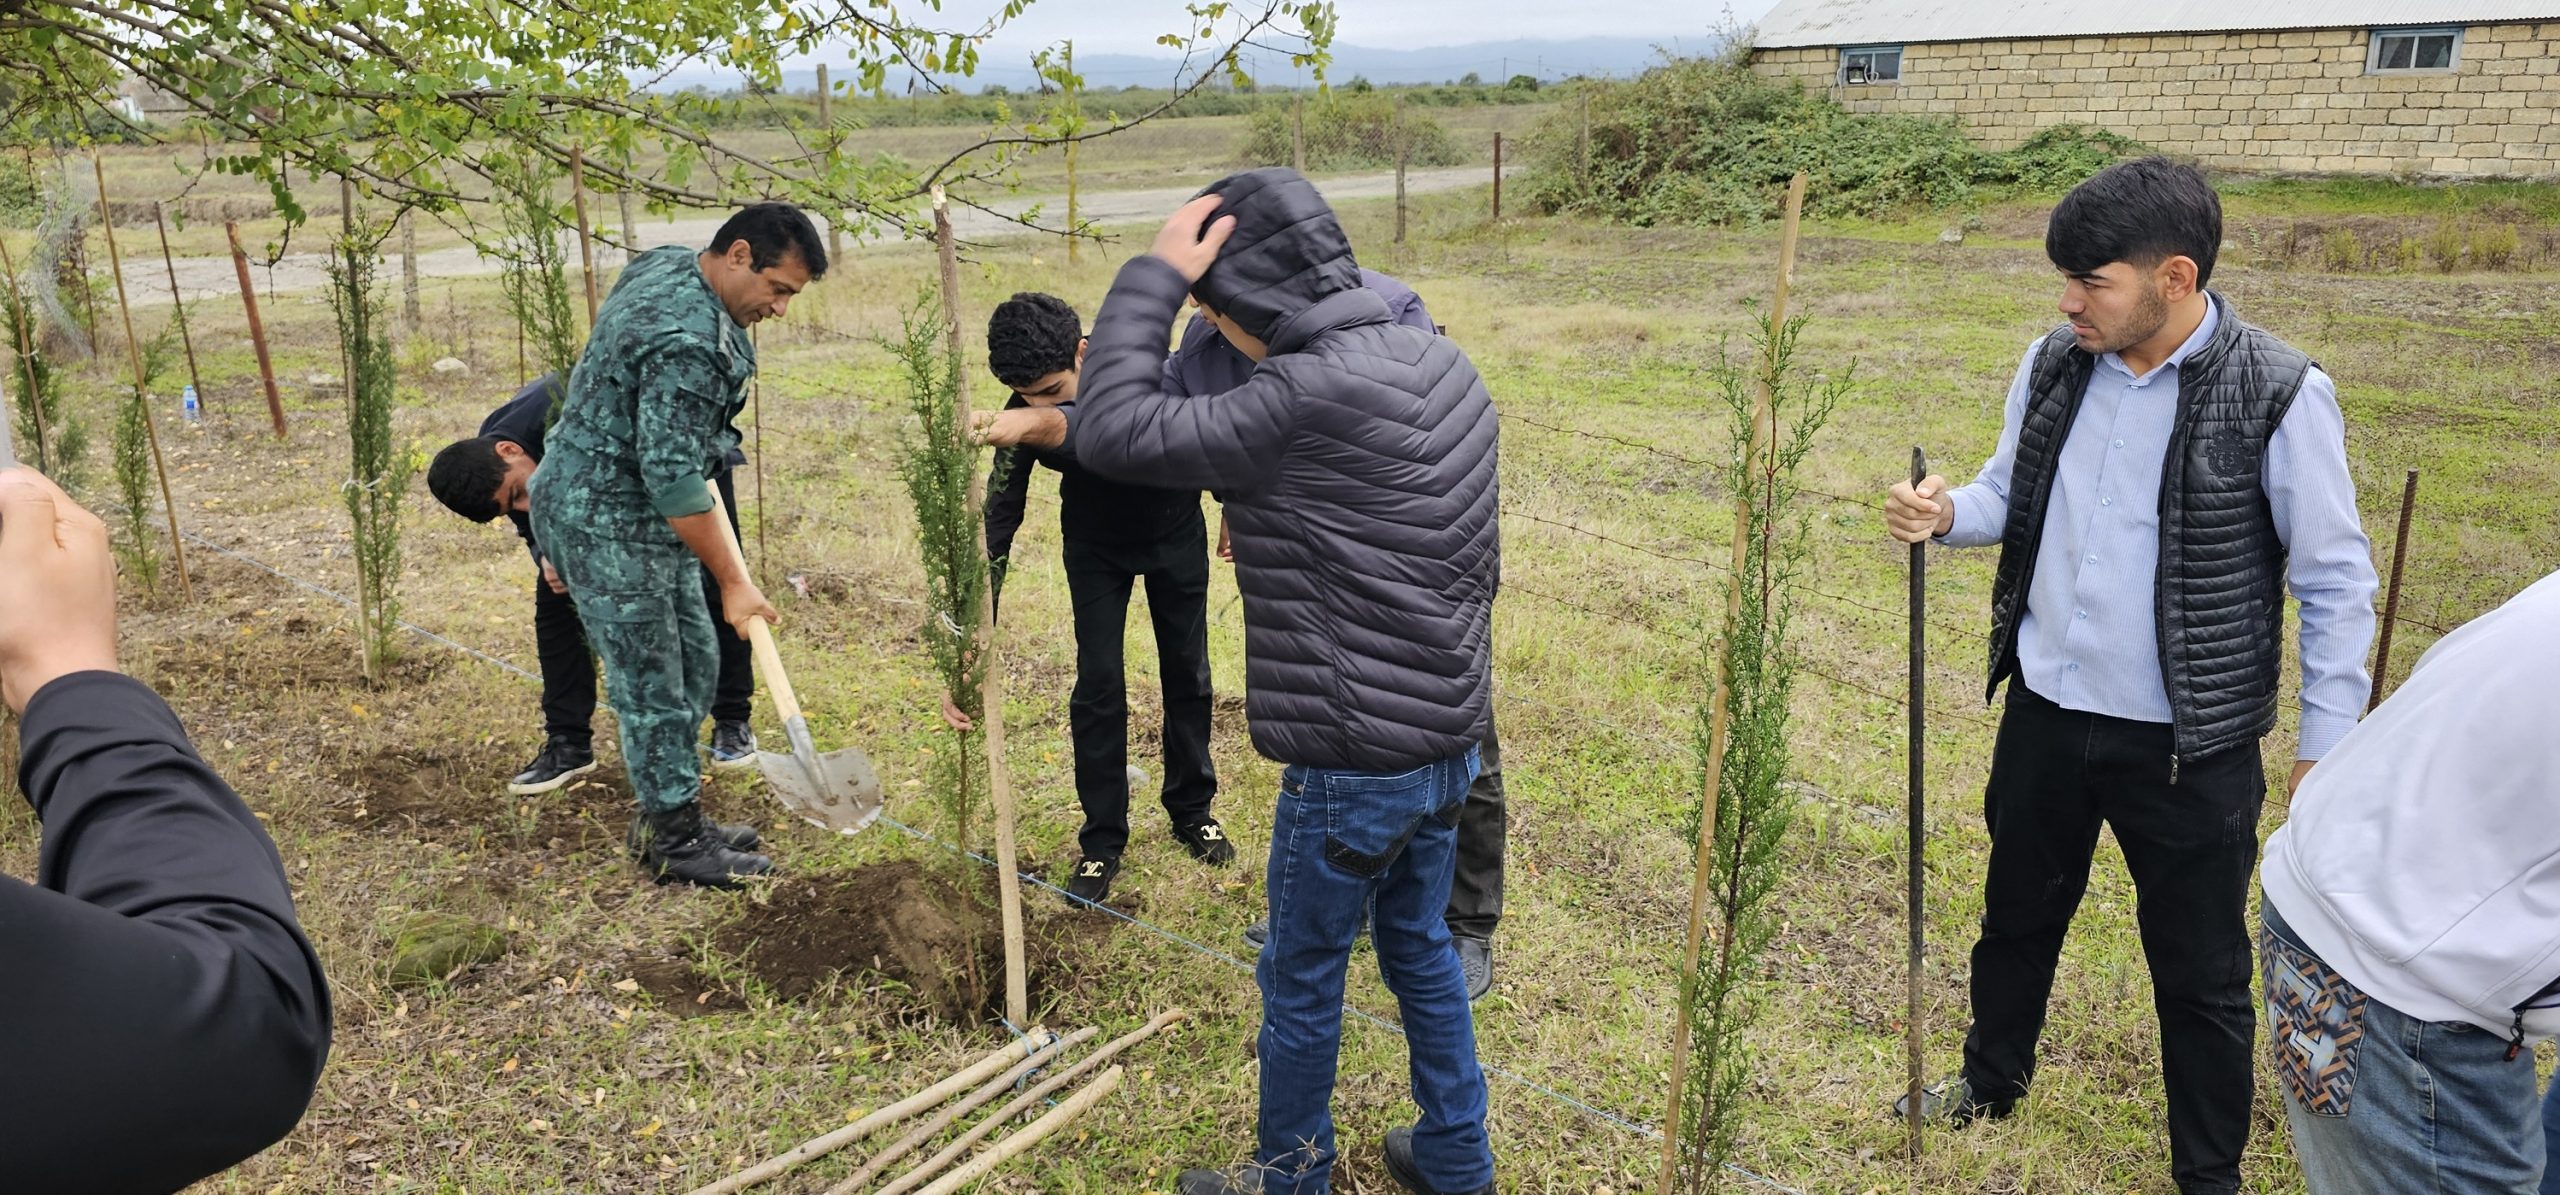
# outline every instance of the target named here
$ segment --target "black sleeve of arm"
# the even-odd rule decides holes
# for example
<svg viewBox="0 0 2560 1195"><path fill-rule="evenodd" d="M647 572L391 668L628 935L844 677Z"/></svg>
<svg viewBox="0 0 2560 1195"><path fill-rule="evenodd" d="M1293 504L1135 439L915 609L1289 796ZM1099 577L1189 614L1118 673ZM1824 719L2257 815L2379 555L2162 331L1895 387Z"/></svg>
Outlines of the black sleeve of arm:
<svg viewBox="0 0 2560 1195"><path fill-rule="evenodd" d="M985 512L985 538L991 569L990 582L993 601L1000 606L1001 592L1012 546L1025 515L1029 482L1037 457L1031 449L1017 447L998 451L989 479Z"/></svg>
<svg viewBox="0 0 2560 1195"><path fill-rule="evenodd" d="M309 1103L327 1054L332 1014L320 963L298 926L282 862L249 809L193 752L176 717L149 688L119 674L91 672L58 679L32 697L24 717L19 781L44 825L37 887L0 876L0 1057L10 1060L0 1091L0 1174L11 1189L104 1192L169 1192L247 1158L289 1133Z"/></svg>

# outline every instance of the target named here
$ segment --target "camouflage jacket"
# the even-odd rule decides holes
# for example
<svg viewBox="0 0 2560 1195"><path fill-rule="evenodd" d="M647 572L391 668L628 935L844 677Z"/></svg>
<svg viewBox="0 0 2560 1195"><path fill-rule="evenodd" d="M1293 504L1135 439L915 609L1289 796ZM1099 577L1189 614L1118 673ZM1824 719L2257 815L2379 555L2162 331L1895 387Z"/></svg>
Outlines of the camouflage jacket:
<svg viewBox="0 0 2560 1195"><path fill-rule="evenodd" d="M755 351L744 329L732 320L699 271L694 248L669 245L640 254L626 268L599 312L536 479L537 508L549 507L546 524L601 539L676 546L681 543L665 520L711 510L713 494L706 480L719 471L739 440L732 422L743 408L747 381L756 369Z"/></svg>

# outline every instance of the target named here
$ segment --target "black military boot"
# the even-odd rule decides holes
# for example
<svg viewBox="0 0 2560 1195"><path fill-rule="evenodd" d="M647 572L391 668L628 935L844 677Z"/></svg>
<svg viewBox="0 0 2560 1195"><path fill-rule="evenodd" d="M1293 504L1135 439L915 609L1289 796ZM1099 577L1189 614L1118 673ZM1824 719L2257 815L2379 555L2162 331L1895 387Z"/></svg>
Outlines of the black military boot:
<svg viewBox="0 0 2560 1195"><path fill-rule="evenodd" d="M639 865L660 884L679 882L714 888L738 888L744 878L769 874L774 868L769 857L733 849L718 836L716 824L705 818L697 801L646 815L650 836Z"/></svg>
<svg viewBox="0 0 2560 1195"><path fill-rule="evenodd" d="M753 825L707 822L715 837L734 851L751 852L761 846L760 832ZM626 837L626 855L635 862L643 861L651 838L650 824L646 814L635 814L628 826Z"/></svg>

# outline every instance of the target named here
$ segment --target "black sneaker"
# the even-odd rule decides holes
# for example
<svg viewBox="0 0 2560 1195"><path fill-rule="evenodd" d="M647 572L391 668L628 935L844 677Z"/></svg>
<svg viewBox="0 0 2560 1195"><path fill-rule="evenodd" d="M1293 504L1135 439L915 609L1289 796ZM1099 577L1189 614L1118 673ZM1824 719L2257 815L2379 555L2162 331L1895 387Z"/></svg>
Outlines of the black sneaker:
<svg viewBox="0 0 2560 1195"><path fill-rule="evenodd" d="M563 736L554 736L528 766L509 781L508 792L517 795L530 795L554 791L575 778L596 771L597 765L590 745L576 742Z"/></svg>
<svg viewBox="0 0 2560 1195"><path fill-rule="evenodd" d="M697 886L727 889L741 887L744 878L769 874L774 868L770 858L730 848L715 832L715 826L704 817L697 801L648 815L650 838L639 865L660 884L682 882Z"/></svg>
<svg viewBox="0 0 2560 1195"><path fill-rule="evenodd" d="M734 851L753 851L761 845L760 834L754 826L745 824L724 824L706 821L715 837ZM626 832L626 854L635 863L644 859L651 836L650 826L646 815L635 813Z"/></svg>
<svg viewBox="0 0 2560 1195"><path fill-rule="evenodd" d="M748 723L742 720L716 722L708 751L711 766L718 770L732 770L752 766L756 763L757 741Z"/></svg>
<svg viewBox="0 0 2560 1195"><path fill-rule="evenodd" d="M1480 1000L1491 990L1493 970L1491 945L1488 940L1464 935L1453 935L1453 941L1462 971L1467 997L1471 1004Z"/></svg>
<svg viewBox="0 0 2560 1195"><path fill-rule="evenodd" d="M1416 1195L1494 1195L1497 1186L1490 1184L1465 1192L1443 1192L1427 1185L1413 1156L1411 1128L1398 1128L1387 1132L1383 1145L1385 1166L1390 1176L1401 1186Z"/></svg>
<svg viewBox="0 0 2560 1195"><path fill-rule="evenodd" d="M1081 858L1070 874L1067 890L1070 905L1090 904L1099 905L1107 900L1111 886L1121 866L1121 860L1115 857L1105 858Z"/></svg>
<svg viewBox="0 0 2560 1195"><path fill-rule="evenodd" d="M1958 1075L1922 1089L1921 1117L1925 1121L1942 1121L1956 1128L1966 1127L1978 1119L2001 1120L2013 1114L2016 1099L1980 1099L1975 1096L1967 1079ZM1907 1117L1909 1096L1907 1092L1893 1101L1892 1114L1897 1121Z"/></svg>
<svg viewBox="0 0 2560 1195"><path fill-rule="evenodd" d="M1235 848L1225 835L1221 824L1212 817L1193 824L1175 827L1175 836L1194 859L1207 865L1220 866L1232 863L1236 856Z"/></svg>

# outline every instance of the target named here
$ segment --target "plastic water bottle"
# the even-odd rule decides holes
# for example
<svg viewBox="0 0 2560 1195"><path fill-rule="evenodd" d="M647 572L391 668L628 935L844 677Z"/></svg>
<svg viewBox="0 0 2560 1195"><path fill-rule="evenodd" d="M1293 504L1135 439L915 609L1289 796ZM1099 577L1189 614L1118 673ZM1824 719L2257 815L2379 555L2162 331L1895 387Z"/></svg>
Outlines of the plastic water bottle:
<svg viewBox="0 0 2560 1195"><path fill-rule="evenodd" d="M199 398L195 387L191 383L183 386L181 403L183 419L191 423L200 421L201 411Z"/></svg>

